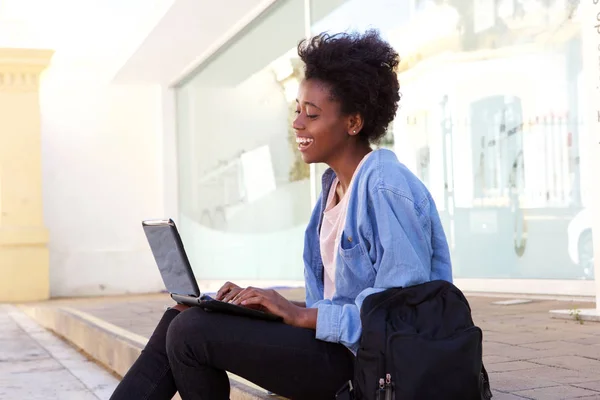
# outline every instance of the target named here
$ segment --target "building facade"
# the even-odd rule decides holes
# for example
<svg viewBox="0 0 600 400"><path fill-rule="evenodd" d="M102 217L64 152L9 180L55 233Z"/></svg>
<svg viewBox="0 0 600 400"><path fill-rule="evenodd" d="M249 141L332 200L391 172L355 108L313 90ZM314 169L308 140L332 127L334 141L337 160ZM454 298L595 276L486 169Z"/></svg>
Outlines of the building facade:
<svg viewBox="0 0 600 400"><path fill-rule="evenodd" d="M228 0L153 0L152 7L142 0L126 6L114 1L105 16L120 15L108 38L95 26L94 45L82 52L85 23L78 21L78 45L71 44L71 53L58 49L40 84L43 212L49 235L49 293L53 297L159 291L163 288L139 224L142 218L174 217L202 288L214 289L225 280L266 285L302 285L303 276L302 248L305 226L319 191L324 165L305 166L297 153L291 127L296 92L303 73L295 48L300 39L319 33L375 29L397 49L402 59L398 73L402 97L398 114L380 146L391 149L430 189L441 214L452 253L456 283L464 290L562 295L593 295L600 292L596 279L594 231L600 229L600 192L595 172L600 166L599 31L595 0ZM144 10L143 24L135 19Z"/></svg>

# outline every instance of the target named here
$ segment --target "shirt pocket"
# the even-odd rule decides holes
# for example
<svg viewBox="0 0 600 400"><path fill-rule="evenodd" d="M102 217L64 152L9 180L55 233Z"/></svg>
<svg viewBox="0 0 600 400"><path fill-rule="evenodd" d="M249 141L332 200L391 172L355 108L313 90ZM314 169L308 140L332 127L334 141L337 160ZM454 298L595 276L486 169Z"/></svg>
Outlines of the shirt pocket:
<svg viewBox="0 0 600 400"><path fill-rule="evenodd" d="M350 259L357 257L364 254L363 247L357 238L346 231L342 231L339 243L339 252L342 257Z"/></svg>
<svg viewBox="0 0 600 400"><path fill-rule="evenodd" d="M357 289L361 290L366 287L370 287L374 282L376 273L368 255L364 249L363 245L358 238L351 235L344 231L341 236L338 251L339 258L338 265L339 271L336 272L336 277L341 278L350 291Z"/></svg>

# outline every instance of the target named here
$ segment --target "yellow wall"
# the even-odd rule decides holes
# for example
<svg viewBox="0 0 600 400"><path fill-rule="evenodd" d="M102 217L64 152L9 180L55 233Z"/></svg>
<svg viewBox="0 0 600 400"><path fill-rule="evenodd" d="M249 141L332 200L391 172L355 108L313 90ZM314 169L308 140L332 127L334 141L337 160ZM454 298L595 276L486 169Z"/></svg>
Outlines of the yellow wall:
<svg viewBox="0 0 600 400"><path fill-rule="evenodd" d="M28 49L0 49L0 302L8 302L41 300L49 298L49 264L47 244L48 234L43 222L42 209L40 116L39 99L39 74L47 67L53 51Z"/></svg>

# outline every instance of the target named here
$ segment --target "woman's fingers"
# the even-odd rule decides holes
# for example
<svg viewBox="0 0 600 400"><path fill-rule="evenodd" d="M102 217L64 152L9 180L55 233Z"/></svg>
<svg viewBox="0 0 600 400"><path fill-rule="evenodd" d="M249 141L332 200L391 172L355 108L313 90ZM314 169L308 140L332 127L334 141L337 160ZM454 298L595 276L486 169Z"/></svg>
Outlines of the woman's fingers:
<svg viewBox="0 0 600 400"><path fill-rule="evenodd" d="M234 304L238 305L243 301L248 298L256 296L261 292L261 289L257 289L252 287L248 287L248 288L241 290L237 295L233 297L232 302Z"/></svg>
<svg viewBox="0 0 600 400"><path fill-rule="evenodd" d="M219 290L216 295L216 299L219 300L225 301L225 298L232 290L239 289L237 292L242 289L240 287L230 282L226 282Z"/></svg>
<svg viewBox="0 0 600 400"><path fill-rule="evenodd" d="M256 306L264 307L268 310L269 310L268 306L265 303L267 302L265 298L262 296L254 296L244 299L241 303L241 305L252 308Z"/></svg>
<svg viewBox="0 0 600 400"><path fill-rule="evenodd" d="M229 302L235 298L242 290L241 288L237 287L236 288L232 288L223 298L222 301L227 302Z"/></svg>

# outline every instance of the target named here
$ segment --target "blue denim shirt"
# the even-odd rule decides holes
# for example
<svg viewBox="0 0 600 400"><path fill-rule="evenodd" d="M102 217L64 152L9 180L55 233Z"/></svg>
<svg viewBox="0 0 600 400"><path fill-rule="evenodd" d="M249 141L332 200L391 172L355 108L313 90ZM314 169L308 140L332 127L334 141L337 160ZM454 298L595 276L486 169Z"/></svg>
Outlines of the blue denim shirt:
<svg viewBox="0 0 600 400"><path fill-rule="evenodd" d="M322 180L322 193L314 209L305 234L304 260L305 266L306 306L318 309L316 339L343 344L356 354L361 333L360 308L366 296L393 287L405 287L439 279L452 281L452 270L448 245L434 201L424 184L397 159L395 153L384 149L374 151L355 174L349 200L347 215L338 250L335 277L335 294L331 300L324 299L323 266L320 252L319 233L326 199L335 177L333 170L329 169L324 173Z"/></svg>

